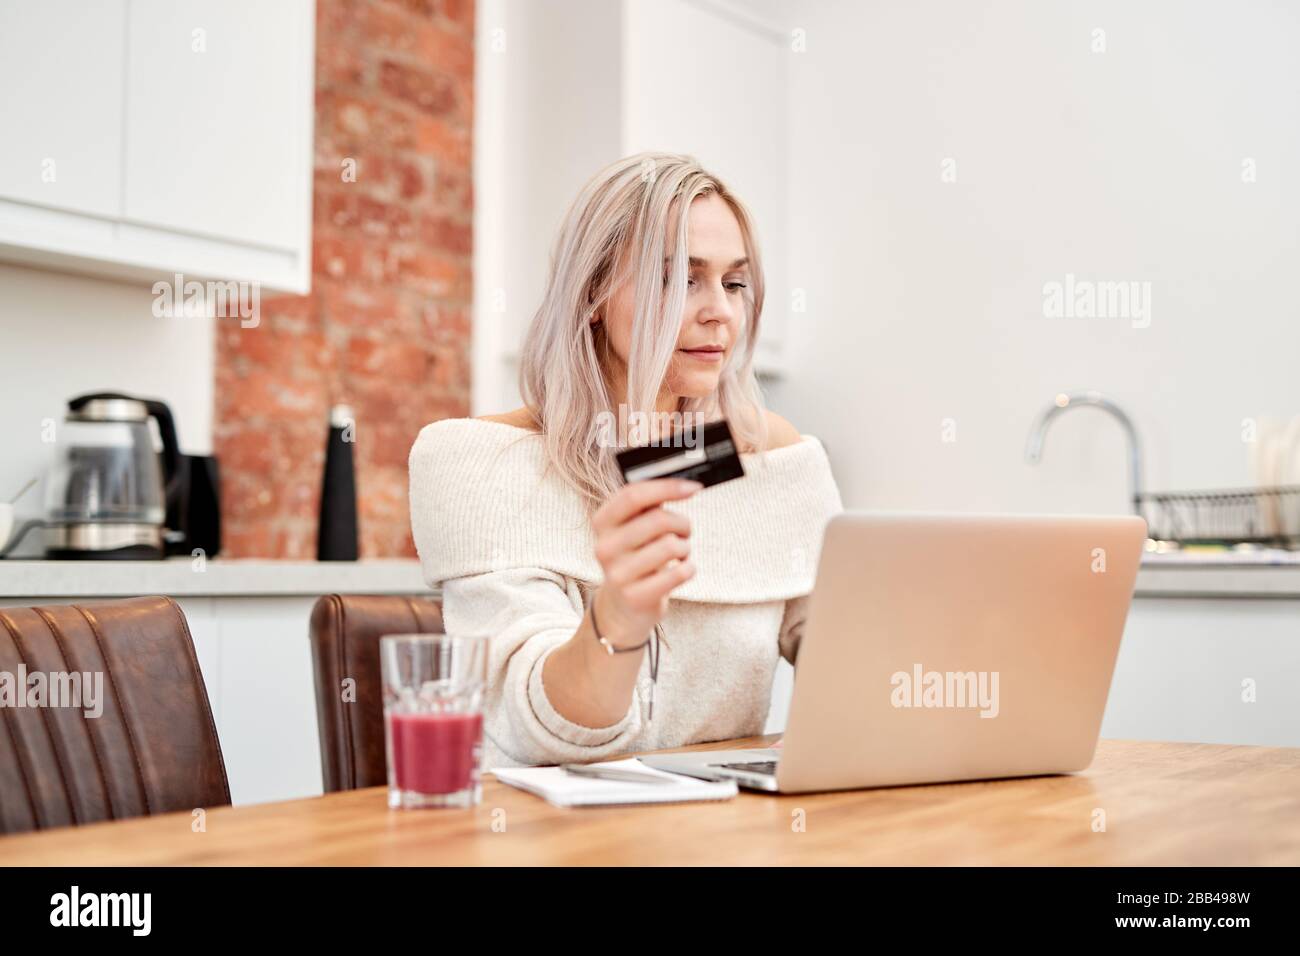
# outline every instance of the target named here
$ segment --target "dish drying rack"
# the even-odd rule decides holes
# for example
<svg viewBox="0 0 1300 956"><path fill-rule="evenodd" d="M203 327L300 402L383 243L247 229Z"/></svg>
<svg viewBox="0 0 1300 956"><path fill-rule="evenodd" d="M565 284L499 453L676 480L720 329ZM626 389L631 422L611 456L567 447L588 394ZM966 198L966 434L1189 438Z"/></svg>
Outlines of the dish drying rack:
<svg viewBox="0 0 1300 956"><path fill-rule="evenodd" d="M1273 487L1185 492L1142 492L1136 495L1137 508L1148 524L1148 537L1156 541L1173 543L1182 546L1253 546L1300 550L1300 486Z"/></svg>

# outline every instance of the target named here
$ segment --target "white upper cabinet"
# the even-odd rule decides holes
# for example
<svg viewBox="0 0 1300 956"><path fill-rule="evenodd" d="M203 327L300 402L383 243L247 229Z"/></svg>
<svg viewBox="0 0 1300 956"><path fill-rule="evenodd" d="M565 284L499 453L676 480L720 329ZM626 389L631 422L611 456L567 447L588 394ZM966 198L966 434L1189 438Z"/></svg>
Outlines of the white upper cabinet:
<svg viewBox="0 0 1300 956"><path fill-rule="evenodd" d="M46 0L40 3L0 2L0 74L3 78L3 92L0 96L0 196L38 206L114 218L120 211L122 130L123 36L125 0L88 3L77 0Z"/></svg>
<svg viewBox="0 0 1300 956"><path fill-rule="evenodd" d="M311 35L302 29L302 3L251 0L131 0L128 38L125 215L131 220L278 248L294 248L306 210L303 201L304 157L300 148L311 123Z"/></svg>
<svg viewBox="0 0 1300 956"><path fill-rule="evenodd" d="M313 0L46 0L31 4L0 2L0 137L0 259L148 282L180 272L187 278L254 281L274 290L305 292L310 288L315 13Z"/></svg>

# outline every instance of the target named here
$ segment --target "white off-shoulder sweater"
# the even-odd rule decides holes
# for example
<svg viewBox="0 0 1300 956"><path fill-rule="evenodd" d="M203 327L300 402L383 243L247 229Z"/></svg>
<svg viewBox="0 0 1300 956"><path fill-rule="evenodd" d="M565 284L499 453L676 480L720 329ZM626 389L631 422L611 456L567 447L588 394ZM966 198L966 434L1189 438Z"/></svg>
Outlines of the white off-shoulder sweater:
<svg viewBox="0 0 1300 956"><path fill-rule="evenodd" d="M826 522L843 507L823 446L813 435L783 447L741 456L746 475L665 506L691 519L691 555L697 574L673 592L663 629L653 720L648 720L649 660L646 651L628 712L614 725L596 728L575 724L552 707L542 677L546 655L572 637L603 574L595 556L589 513L579 495L551 469L543 473L544 451L540 436L523 428L481 419L447 419L421 430L409 456L412 529L426 583L441 590L446 631L490 636L489 685L485 701L485 768L603 759L630 752L762 734L779 656L794 661Z"/></svg>

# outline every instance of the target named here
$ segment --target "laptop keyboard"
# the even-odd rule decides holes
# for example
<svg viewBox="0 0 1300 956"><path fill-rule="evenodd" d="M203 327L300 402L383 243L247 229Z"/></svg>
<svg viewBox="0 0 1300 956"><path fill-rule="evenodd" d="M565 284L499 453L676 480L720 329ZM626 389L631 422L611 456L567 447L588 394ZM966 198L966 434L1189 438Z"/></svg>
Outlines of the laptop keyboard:
<svg viewBox="0 0 1300 956"><path fill-rule="evenodd" d="M777 764L775 760L718 764L714 766L757 774L775 776Z"/></svg>

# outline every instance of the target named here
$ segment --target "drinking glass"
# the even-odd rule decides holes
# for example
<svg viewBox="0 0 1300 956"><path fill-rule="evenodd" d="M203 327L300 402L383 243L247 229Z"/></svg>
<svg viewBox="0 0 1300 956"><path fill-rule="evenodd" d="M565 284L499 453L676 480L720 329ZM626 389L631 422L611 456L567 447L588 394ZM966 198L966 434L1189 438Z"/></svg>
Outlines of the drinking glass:
<svg viewBox="0 0 1300 956"><path fill-rule="evenodd" d="M469 807L481 801L483 698L486 685L488 645L487 637L440 634L389 635L380 640L389 800L392 808Z"/></svg>

